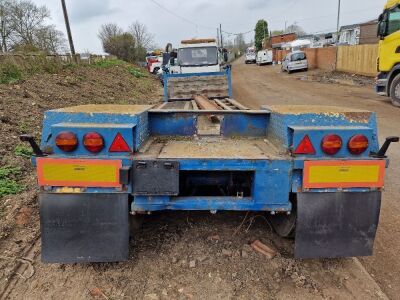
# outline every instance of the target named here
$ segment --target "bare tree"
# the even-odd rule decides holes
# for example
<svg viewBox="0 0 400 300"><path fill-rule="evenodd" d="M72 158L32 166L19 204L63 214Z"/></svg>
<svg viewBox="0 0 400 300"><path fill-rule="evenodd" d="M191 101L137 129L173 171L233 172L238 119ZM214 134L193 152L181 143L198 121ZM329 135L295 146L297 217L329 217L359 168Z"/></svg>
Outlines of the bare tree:
<svg viewBox="0 0 400 300"><path fill-rule="evenodd" d="M102 25L99 31L98 36L100 39L103 45L103 49L104 48L104 44L113 37L124 34L123 33L123 31L117 24L113 23L108 23Z"/></svg>
<svg viewBox="0 0 400 300"><path fill-rule="evenodd" d="M38 6L29 0L23 1L15 1L13 6L11 4L10 11L10 27L13 32L12 38L14 43L21 44L29 44L34 45L36 33L44 27L44 23L46 19L50 18L50 12L46 6Z"/></svg>
<svg viewBox="0 0 400 300"><path fill-rule="evenodd" d="M10 9L13 4L13 2L9 0L0 0L0 52L7 52L8 50L8 46L10 37L12 33L12 31L11 26L9 26L11 22L11 16Z"/></svg>
<svg viewBox="0 0 400 300"><path fill-rule="evenodd" d="M136 21L129 26L129 33L134 37L136 44L136 57L141 60L145 59L146 51L151 49L150 48L154 43L154 36L150 33L148 31L146 26Z"/></svg>
<svg viewBox="0 0 400 300"><path fill-rule="evenodd" d="M48 53L53 54L67 51L65 35L60 31L56 29L54 25L50 25L39 29L36 34L34 43L39 49Z"/></svg>
<svg viewBox="0 0 400 300"><path fill-rule="evenodd" d="M119 35L113 36L107 40L104 44L104 49L106 53L117 56L118 58L129 62L133 62L136 60L135 51L135 40L133 36L129 33L123 33Z"/></svg>
<svg viewBox="0 0 400 300"><path fill-rule="evenodd" d="M296 36L301 36L306 34L306 33L303 28L295 23L287 27L286 32L287 33L295 33L298 35Z"/></svg>

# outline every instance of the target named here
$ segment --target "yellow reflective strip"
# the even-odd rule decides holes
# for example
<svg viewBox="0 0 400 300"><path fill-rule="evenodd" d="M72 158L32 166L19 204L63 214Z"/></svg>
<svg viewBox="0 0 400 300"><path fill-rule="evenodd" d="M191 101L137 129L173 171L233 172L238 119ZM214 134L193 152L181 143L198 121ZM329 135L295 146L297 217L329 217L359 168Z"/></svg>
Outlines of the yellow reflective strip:
<svg viewBox="0 0 400 300"><path fill-rule="evenodd" d="M117 179L116 167L112 165L102 165L68 164L57 164L47 163L43 165L43 172L44 180L51 181L91 182L115 182L119 179Z"/></svg>
<svg viewBox="0 0 400 300"><path fill-rule="evenodd" d="M309 177L309 183L333 183L338 182L342 183L351 182L356 182L371 183L379 181L380 166L376 165L370 165L362 166L352 165L350 166L310 166Z"/></svg>

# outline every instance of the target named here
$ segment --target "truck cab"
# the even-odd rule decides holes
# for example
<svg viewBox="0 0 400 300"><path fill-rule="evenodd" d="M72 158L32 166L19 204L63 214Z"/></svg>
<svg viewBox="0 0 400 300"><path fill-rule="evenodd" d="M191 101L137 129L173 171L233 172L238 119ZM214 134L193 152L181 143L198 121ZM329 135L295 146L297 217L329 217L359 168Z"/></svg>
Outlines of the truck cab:
<svg viewBox="0 0 400 300"><path fill-rule="evenodd" d="M379 48L379 55L377 64L379 73L377 77L376 88L377 93L381 95L390 97L393 105L400 107L400 0L389 0L386 5L383 13L379 16L378 35L380 39Z"/></svg>
<svg viewBox="0 0 400 300"><path fill-rule="evenodd" d="M219 53L217 44L215 39L193 39L189 40L183 40L177 52L177 66L173 69L179 68L179 73L184 74L200 73L217 72L221 72L221 66L219 60Z"/></svg>

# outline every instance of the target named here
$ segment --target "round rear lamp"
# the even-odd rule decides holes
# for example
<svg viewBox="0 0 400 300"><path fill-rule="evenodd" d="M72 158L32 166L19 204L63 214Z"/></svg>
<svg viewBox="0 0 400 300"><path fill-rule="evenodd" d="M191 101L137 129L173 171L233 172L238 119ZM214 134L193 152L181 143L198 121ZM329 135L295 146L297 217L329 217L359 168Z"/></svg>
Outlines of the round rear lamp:
<svg viewBox="0 0 400 300"><path fill-rule="evenodd" d="M83 138L83 143L85 148L89 151L93 153L97 153L101 151L104 147L104 141L103 136L96 132L90 132L86 134L85 134Z"/></svg>
<svg viewBox="0 0 400 300"><path fill-rule="evenodd" d="M75 150L77 148L78 144L78 140L76 136L73 132L64 131L62 132L61 132L56 136L55 143L58 148L65 152L71 152Z"/></svg>
<svg viewBox="0 0 400 300"><path fill-rule="evenodd" d="M341 137L335 134L329 134L331 135L326 135L323 139L321 145L323 152L329 155L334 155L339 152L342 147L342 141Z"/></svg>
<svg viewBox="0 0 400 300"><path fill-rule="evenodd" d="M355 155L359 155L365 152L367 149L369 145L369 142L367 137L363 135L359 134L360 135L355 135L349 140L348 145L348 149L351 154Z"/></svg>

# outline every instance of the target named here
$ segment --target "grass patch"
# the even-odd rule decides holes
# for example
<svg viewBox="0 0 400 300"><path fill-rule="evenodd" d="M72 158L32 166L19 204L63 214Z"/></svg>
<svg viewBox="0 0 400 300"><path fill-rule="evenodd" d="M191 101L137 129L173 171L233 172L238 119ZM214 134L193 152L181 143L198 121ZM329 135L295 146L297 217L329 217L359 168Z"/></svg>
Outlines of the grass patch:
<svg viewBox="0 0 400 300"><path fill-rule="evenodd" d="M18 65L10 61L6 61L0 64L0 83L3 84L8 84L17 82L23 78L23 73L21 69L20 69Z"/></svg>
<svg viewBox="0 0 400 300"><path fill-rule="evenodd" d="M93 63L92 66L100 68L108 68L116 66L122 66L127 68L128 72L134 76L135 78L139 78L146 77L146 75L139 69L130 64L129 63L122 60L116 59L106 59L108 60L104 60Z"/></svg>
<svg viewBox="0 0 400 300"><path fill-rule="evenodd" d="M146 77L140 70L134 67L130 66L129 65L128 70L135 78L139 78Z"/></svg>
<svg viewBox="0 0 400 300"><path fill-rule="evenodd" d="M17 157L18 156L26 158L30 158L33 154L33 150L31 148L24 145L18 145L15 149L14 153Z"/></svg>
<svg viewBox="0 0 400 300"><path fill-rule="evenodd" d="M20 175L21 173L19 168L11 167L7 166L5 167L1 167L0 170L0 197L2 197L7 195L16 194L22 191L23 190L22 186L17 183L16 181L16 177Z"/></svg>
<svg viewBox="0 0 400 300"><path fill-rule="evenodd" d="M90 65L92 66L102 68L109 68L115 66L124 66L128 65L128 63L122 60L116 59L108 59L104 60L101 60Z"/></svg>

